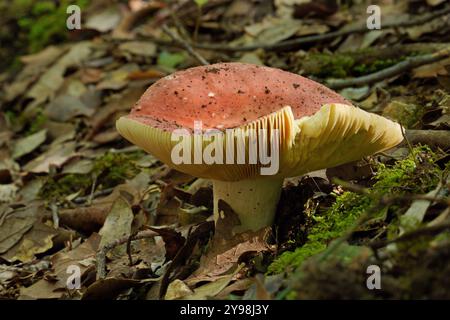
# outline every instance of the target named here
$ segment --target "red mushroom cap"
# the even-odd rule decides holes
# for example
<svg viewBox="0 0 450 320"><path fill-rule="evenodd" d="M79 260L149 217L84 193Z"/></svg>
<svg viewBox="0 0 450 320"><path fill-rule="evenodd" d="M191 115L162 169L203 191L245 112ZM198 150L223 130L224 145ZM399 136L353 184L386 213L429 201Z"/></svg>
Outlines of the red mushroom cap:
<svg viewBox="0 0 450 320"><path fill-rule="evenodd" d="M194 120L202 120L203 129L214 128L222 129L238 127L267 115L278 111L286 106L290 106L295 119L312 115L318 111L323 104L334 103L350 104L342 97L333 91L318 83L298 75L278 69L243 63L221 63L212 65L196 67L177 72L159 80L146 91L130 113L129 118L137 120L153 127L168 131L181 127L189 129L193 128Z"/></svg>
<svg viewBox="0 0 450 320"><path fill-rule="evenodd" d="M393 147L403 140L401 128L398 124L377 115L366 112L353 106L338 94L320 84L295 74L272 68L240 63L221 63L208 66L197 67L177 72L158 81L148 89L134 107L129 115L119 119L116 125L119 132L130 141L141 147L172 167L195 176L219 180L234 181L257 177L260 173L262 163L213 163L209 164L175 163L171 157L175 145L171 133L176 129L183 128L192 133L195 121L201 121L203 130L209 129L230 130L234 136L225 139L223 147L232 146L228 142L245 140L248 147L250 137L249 130L263 131L259 137L277 137L279 144L279 171L275 174L280 177L296 176L307 172L356 160L364 156ZM274 145L268 140L262 142L258 141L258 148ZM278 129L279 135L273 134Z"/></svg>

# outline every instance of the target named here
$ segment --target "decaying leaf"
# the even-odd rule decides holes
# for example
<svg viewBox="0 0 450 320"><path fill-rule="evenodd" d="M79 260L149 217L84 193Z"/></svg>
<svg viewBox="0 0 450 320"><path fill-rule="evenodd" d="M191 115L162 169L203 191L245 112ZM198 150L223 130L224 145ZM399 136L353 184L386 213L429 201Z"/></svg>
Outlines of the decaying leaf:
<svg viewBox="0 0 450 320"><path fill-rule="evenodd" d="M80 98L75 96L65 94L57 97L47 106L45 112L49 119L54 120L60 122L64 122L70 120L75 117L81 115L89 117L95 112L95 110L86 106Z"/></svg>
<svg viewBox="0 0 450 320"><path fill-rule="evenodd" d="M113 204L110 212L106 218L105 222L99 233L102 236L100 244L100 248L112 242L125 236L129 236L131 233L131 228L134 216L130 206L128 202L122 197L118 197ZM119 246L115 248L109 253L121 255L125 253L125 246Z"/></svg>
<svg viewBox="0 0 450 320"><path fill-rule="evenodd" d="M67 272L69 266L78 266L80 269L80 274L83 278L84 273L90 268L95 265L95 254L97 253L99 246L101 237L94 232L89 238L72 250L64 252L59 252L53 255L51 259L53 274L57 277L57 282L54 284L56 288L67 288L67 281L71 273Z"/></svg>
<svg viewBox="0 0 450 320"><path fill-rule="evenodd" d="M419 67L413 70L413 76L416 78L431 78L439 76L444 76L449 75L450 65L450 58L448 58L435 63Z"/></svg>
<svg viewBox="0 0 450 320"><path fill-rule="evenodd" d="M29 262L33 260L36 254L45 252L53 247L53 243L52 239L57 235L57 231L54 228L40 222L34 222L33 226L29 231L25 233L21 240L18 242L5 253L1 257L6 260L13 262L18 260L24 262Z"/></svg>
<svg viewBox="0 0 450 320"><path fill-rule="evenodd" d="M76 155L75 152L76 142L68 142L60 145L55 145L46 152L42 154L38 157L29 162L24 166L24 170L31 172L37 173L44 172L49 172L51 166L59 167L67 161Z"/></svg>
<svg viewBox="0 0 450 320"><path fill-rule="evenodd" d="M113 299L122 292L127 289L141 286L144 283L138 280L126 279L106 278L108 279L102 279L97 281L88 287L82 298L84 300L102 300Z"/></svg>
<svg viewBox="0 0 450 320"><path fill-rule="evenodd" d="M71 251L59 252L51 257L52 265L51 281L44 279L39 280L30 286L25 288L22 288L20 292L20 299L56 299L61 298L68 293L68 285L67 281L72 274L73 267L79 268L81 277L84 278L85 274L95 263L95 256L100 240L100 236L94 233L84 242Z"/></svg>
<svg viewBox="0 0 450 320"><path fill-rule="evenodd" d="M427 200L416 200L412 202L410 207L400 219L400 235L404 233L415 229L422 223L426 213L428 209L431 204L431 202ZM436 189L429 192L425 195L431 198L436 197L442 189L442 185L440 183Z"/></svg>
<svg viewBox="0 0 450 320"><path fill-rule="evenodd" d="M1 217L0 232L0 253L4 254L20 241L26 232L30 230L37 219L39 207L36 205L32 205L27 207L21 208L15 210L5 211Z"/></svg>
<svg viewBox="0 0 450 320"><path fill-rule="evenodd" d="M156 48L155 44L154 44L150 42L134 41L129 41L131 42L126 42L120 45L119 48L120 50L136 55L150 57L155 56L157 48Z"/></svg>
<svg viewBox="0 0 450 320"><path fill-rule="evenodd" d="M24 68L13 82L5 86L6 101L11 101L20 95L25 93L25 91L48 66L55 62L67 49L66 47L62 46L58 47L54 46L50 46L35 54L25 56L21 57L21 61L27 65Z"/></svg>
<svg viewBox="0 0 450 320"><path fill-rule="evenodd" d="M227 273L238 265L239 260L244 254L264 252L271 250L266 241L270 232L270 228L264 228L255 232L251 231L235 234L232 229L240 224L239 219L229 205L220 199L219 204L219 210L222 212L221 217L216 223L215 233L211 241L208 252L201 258L199 267L186 282L190 286L202 281L213 281L217 278Z"/></svg>
<svg viewBox="0 0 450 320"><path fill-rule="evenodd" d="M19 188L14 184L0 184L0 203L8 203L12 201L16 198L16 194Z"/></svg>
<svg viewBox="0 0 450 320"><path fill-rule="evenodd" d="M46 139L47 134L47 130L45 129L34 134L30 135L15 142L12 152L12 158L15 159L19 158L31 152L41 145Z"/></svg>
<svg viewBox="0 0 450 320"><path fill-rule="evenodd" d="M64 74L67 68L78 65L88 58L92 52L93 44L90 42L81 42L76 44L49 69L42 75L37 83L33 85L31 89L27 92L27 97L34 99L34 105L41 104L51 97L53 97L55 92L60 88L64 81Z"/></svg>
<svg viewBox="0 0 450 320"><path fill-rule="evenodd" d="M84 26L88 28L94 29L100 32L105 32L113 30L118 24L120 22L121 16L120 10L114 6L108 6L102 11L89 17Z"/></svg>

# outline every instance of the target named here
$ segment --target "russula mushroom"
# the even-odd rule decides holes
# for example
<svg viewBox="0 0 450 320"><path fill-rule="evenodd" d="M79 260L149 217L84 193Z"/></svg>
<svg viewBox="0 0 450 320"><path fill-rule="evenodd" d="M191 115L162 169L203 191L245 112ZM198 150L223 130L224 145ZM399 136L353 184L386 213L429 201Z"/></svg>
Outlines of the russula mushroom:
<svg viewBox="0 0 450 320"><path fill-rule="evenodd" d="M295 74L272 68L240 63L221 63L179 71L161 79L149 87L128 115L120 118L116 124L119 133L128 140L152 154L171 167L197 177L207 178L213 180L215 220L219 217L218 202L221 198L230 205L239 217L241 223L240 230L256 230L272 224L280 195L284 178L296 176L312 171L342 164L391 148L402 141L403 137L400 125L380 116L366 112L353 106L341 96L320 84ZM213 159L202 159L203 154ZM178 132L175 139L174 132Z"/></svg>

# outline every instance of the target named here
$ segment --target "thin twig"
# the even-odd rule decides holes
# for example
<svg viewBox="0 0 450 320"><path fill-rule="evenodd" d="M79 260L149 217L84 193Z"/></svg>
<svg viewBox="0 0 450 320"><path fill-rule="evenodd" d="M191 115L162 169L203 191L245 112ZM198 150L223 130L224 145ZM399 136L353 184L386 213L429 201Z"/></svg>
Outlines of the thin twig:
<svg viewBox="0 0 450 320"><path fill-rule="evenodd" d="M389 204L399 201L427 200L433 203L439 203L450 206L450 198L446 197L433 197L425 195L400 195L396 196L382 196L376 204L372 206L361 215L353 226L342 236L334 241L330 246L319 258L319 262L323 261L342 244L349 239L356 230L360 226L365 222L372 217L372 215L382 208ZM339 179L335 179L334 183L339 183L346 189L353 192L370 196L369 189L364 187L346 182Z"/></svg>
<svg viewBox="0 0 450 320"><path fill-rule="evenodd" d="M53 226L56 230L57 229L59 228L59 222L58 205L54 202L53 201L50 205L51 210L52 214Z"/></svg>
<svg viewBox="0 0 450 320"><path fill-rule="evenodd" d="M375 250L386 246L390 244L410 240L420 236L431 235L442 231L450 228L450 223L437 224L439 225L430 226L414 230L404 234L394 239L388 240L380 240L369 243L370 247Z"/></svg>
<svg viewBox="0 0 450 320"><path fill-rule="evenodd" d="M194 58L201 64L204 65L209 65L208 61L204 58L197 52L194 50L190 44L179 37L174 33L165 25L163 25L162 28L163 31L172 38L172 40L182 45L183 48Z"/></svg>
<svg viewBox="0 0 450 320"><path fill-rule="evenodd" d="M410 154L414 154L413 148L409 140L409 139L406 134L405 128L402 126L400 126L402 135L408 147Z"/></svg>
<svg viewBox="0 0 450 320"><path fill-rule="evenodd" d="M91 205L94 198L94 195L97 183L98 176L96 175L94 175L93 178L92 186L91 187L91 191L87 201L88 206L89 205Z"/></svg>
<svg viewBox="0 0 450 320"><path fill-rule="evenodd" d="M333 89L340 89L349 87L366 85L399 75L414 68L424 65L434 63L446 58L450 57L450 48L446 48L435 53L414 57L410 57L392 66L374 73L360 77L348 79L330 79L325 82L327 86Z"/></svg>
<svg viewBox="0 0 450 320"><path fill-rule="evenodd" d="M199 29L200 27L202 15L202 7L201 5L197 5L197 15L195 23L194 35L193 38L194 42L197 42Z"/></svg>
<svg viewBox="0 0 450 320"><path fill-rule="evenodd" d="M424 200L429 201L432 203L437 203L445 205L450 206L450 197L445 197L429 196L425 194L402 194L404 195L389 196L385 196L380 199L381 204L386 205L396 202L401 201L407 201ZM340 185L345 189L359 194L366 195L370 195L370 190L362 186L344 181L339 179L334 179L333 182Z"/></svg>
<svg viewBox="0 0 450 320"><path fill-rule="evenodd" d="M107 188L93 193L91 197L91 195L78 197L72 200L72 202L76 204L80 204L84 203L88 201L92 198L92 200L98 197L107 195L111 194L114 190L114 188Z"/></svg>
<svg viewBox="0 0 450 320"><path fill-rule="evenodd" d="M244 51L251 51L259 49L269 50L274 50L285 49L298 46L303 44L307 44L334 39L339 37L357 33L364 33L370 31L365 24L357 27L343 29L323 34L307 36L301 37L272 44L257 44L238 47L220 44L213 44L191 43L190 45L195 48L208 50L233 52ZM450 13L450 6L426 15L412 17L411 19L399 21L395 21L382 25L383 29L406 27L410 27L423 24ZM159 43L164 45L173 46L174 43L158 41Z"/></svg>
<svg viewBox="0 0 450 320"><path fill-rule="evenodd" d="M97 279L102 279L106 277L106 254L111 250L117 246L130 242L133 240L137 240L147 238L152 238L159 235L157 232L150 230L145 230L136 234L120 238L104 246L98 251L96 256L97 268Z"/></svg>
<svg viewBox="0 0 450 320"><path fill-rule="evenodd" d="M186 30L184 26L181 22L179 18L176 13L172 10L170 10L170 16L173 23L177 30L177 31L181 37L187 39L185 40L190 40L190 36L188 32Z"/></svg>
<svg viewBox="0 0 450 320"><path fill-rule="evenodd" d="M408 129L410 130L406 130L406 135L410 143L414 145L419 143L428 145L431 147L438 147L445 150L450 148L450 136L449 131L445 130L414 130Z"/></svg>
<svg viewBox="0 0 450 320"><path fill-rule="evenodd" d="M308 44L332 39L356 33L361 33L370 32L366 25L362 25L354 28L344 28L340 30L318 35L305 36L272 44L257 44L237 47L224 44L222 44L188 43L191 47L200 49L217 51L232 52L236 52L253 51L259 49L263 49L268 51L286 49L304 44ZM450 13L450 6L426 15L414 17L405 21L395 21L382 25L383 29L406 27L410 27L423 24L437 18ZM145 41L150 40L159 45L177 47L185 47L180 42L166 41L150 36L137 36L137 39ZM124 39L112 39L112 41L120 42L125 41Z"/></svg>

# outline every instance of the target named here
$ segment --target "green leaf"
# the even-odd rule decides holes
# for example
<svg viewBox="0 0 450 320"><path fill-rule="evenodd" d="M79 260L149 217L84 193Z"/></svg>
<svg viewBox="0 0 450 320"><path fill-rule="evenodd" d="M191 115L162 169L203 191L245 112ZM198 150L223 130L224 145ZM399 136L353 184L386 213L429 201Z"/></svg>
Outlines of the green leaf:
<svg viewBox="0 0 450 320"><path fill-rule="evenodd" d="M200 7L201 7L208 3L208 0L194 0L196 4Z"/></svg>
<svg viewBox="0 0 450 320"><path fill-rule="evenodd" d="M165 51L164 51L159 54L157 62L158 65L161 66L168 68L174 68L181 63L186 59L185 55L182 53L172 53Z"/></svg>

